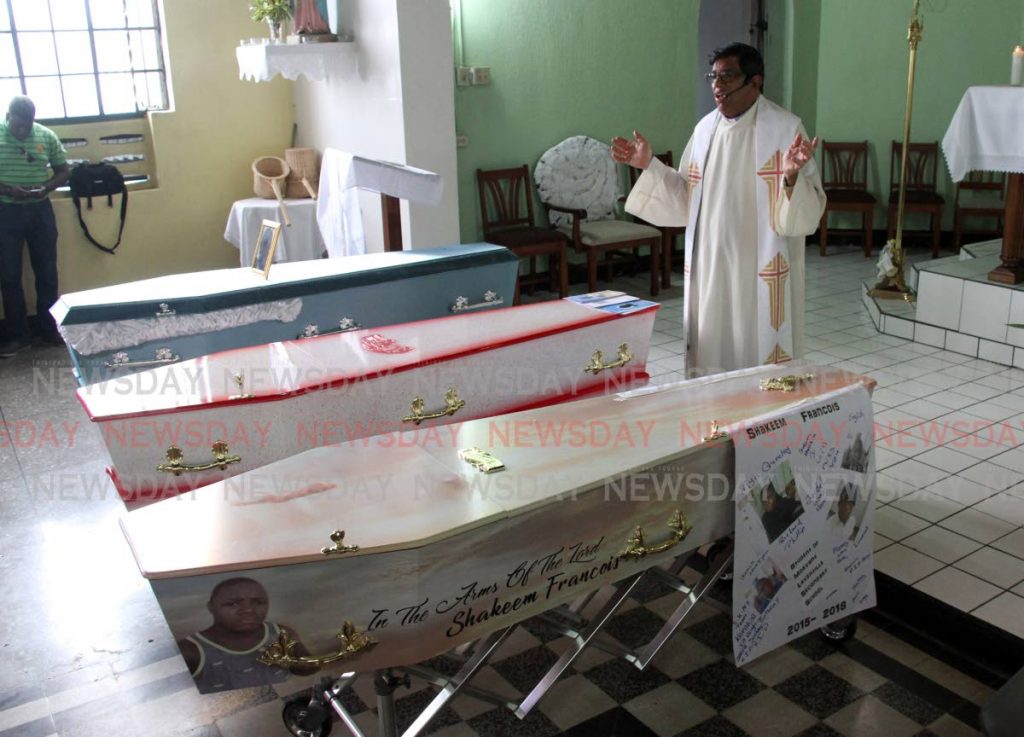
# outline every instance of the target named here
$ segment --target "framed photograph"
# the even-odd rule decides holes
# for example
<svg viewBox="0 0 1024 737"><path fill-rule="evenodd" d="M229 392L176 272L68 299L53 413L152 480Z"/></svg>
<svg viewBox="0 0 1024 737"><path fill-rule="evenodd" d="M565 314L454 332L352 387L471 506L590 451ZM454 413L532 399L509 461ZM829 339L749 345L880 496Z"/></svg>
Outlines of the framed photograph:
<svg viewBox="0 0 1024 737"><path fill-rule="evenodd" d="M262 272L265 279L269 277L269 272L273 262L273 257L280 234L281 223L269 220L263 220L259 232L251 266L257 271Z"/></svg>

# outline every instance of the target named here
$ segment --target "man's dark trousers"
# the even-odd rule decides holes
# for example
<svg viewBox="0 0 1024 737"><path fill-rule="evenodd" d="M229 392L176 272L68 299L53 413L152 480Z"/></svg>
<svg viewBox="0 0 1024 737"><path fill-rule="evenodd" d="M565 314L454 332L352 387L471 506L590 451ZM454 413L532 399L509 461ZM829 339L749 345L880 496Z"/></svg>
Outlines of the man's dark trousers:
<svg viewBox="0 0 1024 737"><path fill-rule="evenodd" d="M26 243L35 280L37 299L36 309L43 336L56 336L56 326L48 310L58 298L58 282L56 257L57 229L53 209L49 199L36 202L16 204L0 203L0 285L8 340L26 339L30 338L24 292L22 286L23 248Z"/></svg>

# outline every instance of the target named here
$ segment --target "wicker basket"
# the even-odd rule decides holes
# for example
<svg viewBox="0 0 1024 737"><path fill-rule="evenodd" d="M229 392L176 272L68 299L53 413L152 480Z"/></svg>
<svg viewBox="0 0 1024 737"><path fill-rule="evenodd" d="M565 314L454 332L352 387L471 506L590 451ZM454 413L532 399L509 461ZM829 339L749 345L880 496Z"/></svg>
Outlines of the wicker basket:
<svg viewBox="0 0 1024 737"><path fill-rule="evenodd" d="M319 180L319 164L317 151L312 148L290 148L285 150L285 159L291 170L290 174L287 178L287 198L315 198Z"/></svg>
<svg viewBox="0 0 1024 737"><path fill-rule="evenodd" d="M287 162L279 157L265 156L255 159L252 165L252 169L254 176L254 192L256 196L271 199L283 196L287 178L291 173L291 169ZM275 192L275 182L279 190Z"/></svg>

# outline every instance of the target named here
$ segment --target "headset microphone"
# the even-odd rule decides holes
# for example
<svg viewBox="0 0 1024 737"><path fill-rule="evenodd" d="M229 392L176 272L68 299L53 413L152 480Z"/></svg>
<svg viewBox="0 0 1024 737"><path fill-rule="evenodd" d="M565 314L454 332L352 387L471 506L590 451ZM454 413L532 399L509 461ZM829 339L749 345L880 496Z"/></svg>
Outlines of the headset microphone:
<svg viewBox="0 0 1024 737"><path fill-rule="evenodd" d="M750 79L748 76L741 85L734 90L725 94L722 99L723 100L727 99L734 94L738 92L750 83Z"/></svg>

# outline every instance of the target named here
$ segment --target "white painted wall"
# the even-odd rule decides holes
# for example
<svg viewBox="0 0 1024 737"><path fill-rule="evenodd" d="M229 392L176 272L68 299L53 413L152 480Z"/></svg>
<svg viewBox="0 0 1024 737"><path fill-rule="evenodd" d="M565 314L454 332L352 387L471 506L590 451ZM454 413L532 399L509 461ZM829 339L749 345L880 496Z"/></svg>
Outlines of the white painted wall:
<svg viewBox="0 0 1024 737"><path fill-rule="evenodd" d="M354 63L351 56L323 82L311 82L302 77L295 83L295 119L298 127L296 145L325 149L331 147L368 157L403 163L442 174L445 192L441 203L436 207L402 205L403 239L406 249L459 243L454 111L454 85L449 0L349 0L341 5L341 27L354 37ZM379 194L362 192L360 198L368 252L383 250Z"/></svg>

